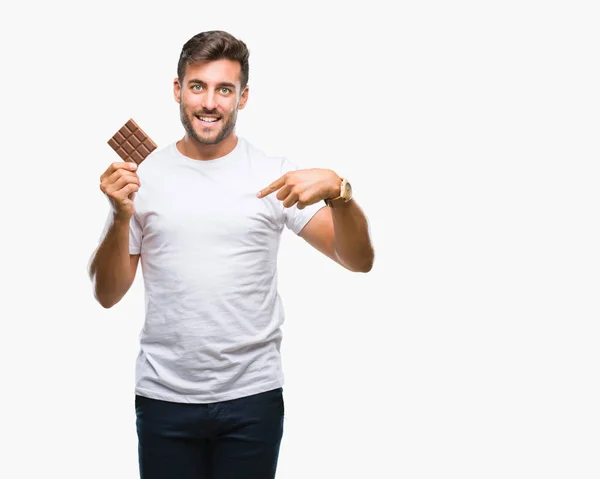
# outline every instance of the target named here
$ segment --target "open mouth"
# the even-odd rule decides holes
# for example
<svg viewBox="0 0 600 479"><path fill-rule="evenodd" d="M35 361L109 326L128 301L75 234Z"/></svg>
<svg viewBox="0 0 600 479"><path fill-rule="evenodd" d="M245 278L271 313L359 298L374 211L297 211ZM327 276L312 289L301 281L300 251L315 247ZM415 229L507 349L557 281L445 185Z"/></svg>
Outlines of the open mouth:
<svg viewBox="0 0 600 479"><path fill-rule="evenodd" d="M221 119L220 117L209 116L203 115L196 115L196 117L203 126L207 127L211 127L218 123Z"/></svg>

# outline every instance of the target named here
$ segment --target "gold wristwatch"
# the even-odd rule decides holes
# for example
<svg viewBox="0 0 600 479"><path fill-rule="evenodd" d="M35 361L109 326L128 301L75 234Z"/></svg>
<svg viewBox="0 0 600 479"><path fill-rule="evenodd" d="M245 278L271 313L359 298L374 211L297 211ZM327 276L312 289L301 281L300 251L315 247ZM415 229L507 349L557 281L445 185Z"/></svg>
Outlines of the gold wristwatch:
<svg viewBox="0 0 600 479"><path fill-rule="evenodd" d="M328 198L324 200L327 205L331 207L349 202L352 198L352 188L350 182L346 178L342 178L340 189L340 196L333 198Z"/></svg>

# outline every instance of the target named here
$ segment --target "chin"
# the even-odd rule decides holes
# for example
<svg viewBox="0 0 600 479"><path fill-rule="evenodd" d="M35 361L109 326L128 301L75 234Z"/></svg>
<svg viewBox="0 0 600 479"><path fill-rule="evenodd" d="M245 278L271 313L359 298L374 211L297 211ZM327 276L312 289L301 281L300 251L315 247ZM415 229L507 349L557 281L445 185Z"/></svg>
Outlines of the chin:
<svg viewBox="0 0 600 479"><path fill-rule="evenodd" d="M200 132L195 129L187 133L194 133L190 135L198 142L202 144L216 144L221 132L220 131L216 131L208 135L202 132Z"/></svg>
<svg viewBox="0 0 600 479"><path fill-rule="evenodd" d="M212 144L216 144L220 142L222 140L219 140L219 136L218 134L216 135L207 136L203 135L197 135L197 139L199 139L200 143L209 145Z"/></svg>

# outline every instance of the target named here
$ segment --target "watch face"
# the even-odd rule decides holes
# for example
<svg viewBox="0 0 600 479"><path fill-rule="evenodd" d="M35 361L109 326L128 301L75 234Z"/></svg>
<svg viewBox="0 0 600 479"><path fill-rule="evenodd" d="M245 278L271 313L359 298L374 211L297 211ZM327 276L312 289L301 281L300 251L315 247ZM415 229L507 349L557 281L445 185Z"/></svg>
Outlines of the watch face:
<svg viewBox="0 0 600 479"><path fill-rule="evenodd" d="M346 182L344 192L344 197L350 197L352 194L352 188L349 182Z"/></svg>

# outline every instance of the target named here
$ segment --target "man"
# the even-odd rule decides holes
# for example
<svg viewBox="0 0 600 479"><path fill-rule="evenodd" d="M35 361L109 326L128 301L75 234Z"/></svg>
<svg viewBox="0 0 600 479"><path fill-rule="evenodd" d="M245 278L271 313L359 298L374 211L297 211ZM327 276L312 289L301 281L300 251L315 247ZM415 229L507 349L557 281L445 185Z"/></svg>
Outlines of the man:
<svg viewBox="0 0 600 479"><path fill-rule="evenodd" d="M321 252L351 271L369 272L374 256L365 216L351 195L349 183L329 169L299 170L286 159L268 157L235 133L237 113L248 103L248 51L244 43L225 32L214 31L197 34L183 46L173 89L185 131L184 139L152 153L139 167L127 162L112 163L101 177L101 190L108 196L112 207L101 240L89 266L96 299L107 309L121 300L133 282L141 258L146 296L146 316L136 368L136 407L140 473L143 479L265 479L274 477L283 429L283 378L280 361L281 326L284 314L277 290L276 262L280 236L285 225Z"/></svg>

